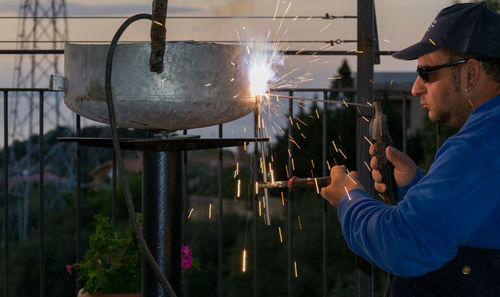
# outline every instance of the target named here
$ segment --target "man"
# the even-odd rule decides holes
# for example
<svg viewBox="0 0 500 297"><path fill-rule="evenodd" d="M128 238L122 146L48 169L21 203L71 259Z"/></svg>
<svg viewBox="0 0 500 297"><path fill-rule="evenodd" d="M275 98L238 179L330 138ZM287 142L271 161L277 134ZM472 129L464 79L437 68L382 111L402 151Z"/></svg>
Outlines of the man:
<svg viewBox="0 0 500 297"><path fill-rule="evenodd" d="M331 171L332 184L321 190L321 195L337 208L343 234L351 250L395 276L389 291L389 296L446 296L489 297L500 296L500 15L487 8L485 3L468 3L453 5L440 11L420 42L394 54L395 58L409 60L418 59L418 76L412 88L413 95L418 97L430 120L461 129L446 141L439 150L428 173L424 176L409 157L392 147L386 149L386 157L394 166L394 176L398 185L399 203L394 206L388 206L370 197L357 180L355 172L346 173L343 166L335 166ZM371 163L375 189L383 193L386 187L377 168L377 161L373 156Z"/></svg>

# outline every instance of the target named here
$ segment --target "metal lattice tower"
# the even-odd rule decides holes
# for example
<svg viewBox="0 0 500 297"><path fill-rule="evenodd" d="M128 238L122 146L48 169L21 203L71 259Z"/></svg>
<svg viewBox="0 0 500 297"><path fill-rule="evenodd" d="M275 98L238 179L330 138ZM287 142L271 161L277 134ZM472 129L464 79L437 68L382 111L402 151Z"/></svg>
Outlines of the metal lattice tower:
<svg viewBox="0 0 500 297"><path fill-rule="evenodd" d="M9 113L9 138L12 144L17 141L25 143L24 154L19 155L19 147L10 146L11 166L11 176L13 180L10 191L14 201L13 206L15 213L14 219L11 223L13 233L18 239L26 236L29 229L29 211L33 193L34 185L39 180L38 145L34 136L39 134L39 92L18 92L12 94ZM67 13L65 0L20 0L19 16L21 16L17 30L18 49L60 49L68 37ZM52 54L20 54L16 57L13 81L13 87L18 88L48 88L50 74L60 74L62 65L62 55ZM45 93L44 98L44 133L61 126L74 127L70 112L61 112L60 107L63 95L59 93ZM62 145L57 144L47 148L43 156L44 160L57 160L59 167L55 173L49 168L50 173L57 177L63 176L72 180L72 162L63 154ZM51 197L61 198L60 193L51 193ZM51 205L58 202L48 201L50 210ZM68 187L73 183L67 181Z"/></svg>

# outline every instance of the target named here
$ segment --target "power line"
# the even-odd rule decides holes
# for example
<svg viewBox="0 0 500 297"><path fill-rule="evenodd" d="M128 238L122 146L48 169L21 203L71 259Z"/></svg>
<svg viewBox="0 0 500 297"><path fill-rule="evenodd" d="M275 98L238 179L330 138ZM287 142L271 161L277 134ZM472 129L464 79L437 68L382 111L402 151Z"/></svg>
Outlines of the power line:
<svg viewBox="0 0 500 297"><path fill-rule="evenodd" d="M335 16L327 14L320 16L167 16L167 19L307 19L305 20L314 19L332 20L335 19L355 19L358 17L356 16L345 15L341 16ZM125 19L129 16L72 16L64 17L60 16L52 17L48 17L44 16L40 17L33 17L11 16L0 16L0 19Z"/></svg>

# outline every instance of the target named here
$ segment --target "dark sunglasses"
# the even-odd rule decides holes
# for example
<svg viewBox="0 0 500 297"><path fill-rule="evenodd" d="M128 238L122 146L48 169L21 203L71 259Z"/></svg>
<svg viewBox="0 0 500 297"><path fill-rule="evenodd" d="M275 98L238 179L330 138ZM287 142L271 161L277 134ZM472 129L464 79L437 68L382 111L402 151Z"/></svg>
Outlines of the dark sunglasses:
<svg viewBox="0 0 500 297"><path fill-rule="evenodd" d="M461 60L449 63L433 66L427 66L417 67L417 72L418 74L425 83L429 82L429 72L444 68L461 64L465 63L469 60L467 59L463 59L465 60Z"/></svg>

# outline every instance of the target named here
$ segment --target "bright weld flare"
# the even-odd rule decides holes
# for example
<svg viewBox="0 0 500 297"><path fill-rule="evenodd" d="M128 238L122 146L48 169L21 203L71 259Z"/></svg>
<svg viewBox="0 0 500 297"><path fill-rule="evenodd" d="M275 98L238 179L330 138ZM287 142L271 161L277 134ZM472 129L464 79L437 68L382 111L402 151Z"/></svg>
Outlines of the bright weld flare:
<svg viewBox="0 0 500 297"><path fill-rule="evenodd" d="M268 61L268 57L263 54L258 54L258 53L251 57L252 59L249 72L249 76L251 87L251 92L253 96L257 96L263 94L265 94L268 88L268 82L272 81L275 76L275 72L273 70L271 66L272 62Z"/></svg>

